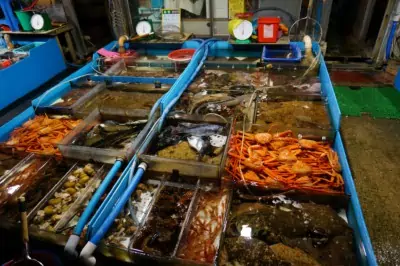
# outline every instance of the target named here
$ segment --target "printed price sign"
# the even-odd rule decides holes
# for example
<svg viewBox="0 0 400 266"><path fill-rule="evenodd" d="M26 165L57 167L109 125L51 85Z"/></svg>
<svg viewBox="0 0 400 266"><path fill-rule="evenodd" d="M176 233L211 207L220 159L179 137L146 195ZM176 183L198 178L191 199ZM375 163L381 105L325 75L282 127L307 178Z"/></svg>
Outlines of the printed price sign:
<svg viewBox="0 0 400 266"><path fill-rule="evenodd" d="M181 13L180 9L162 9L162 32L181 32Z"/></svg>

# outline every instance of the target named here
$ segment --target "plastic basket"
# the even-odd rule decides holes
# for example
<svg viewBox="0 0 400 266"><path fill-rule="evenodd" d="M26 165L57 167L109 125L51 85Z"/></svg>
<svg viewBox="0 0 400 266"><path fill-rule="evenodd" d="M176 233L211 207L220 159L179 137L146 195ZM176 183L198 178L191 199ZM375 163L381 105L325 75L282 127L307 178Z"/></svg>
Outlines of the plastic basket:
<svg viewBox="0 0 400 266"><path fill-rule="evenodd" d="M265 46L263 47L262 58L265 62L273 62L292 63L296 63L301 61L302 56L300 48L295 44L292 43L288 45L283 45Z"/></svg>

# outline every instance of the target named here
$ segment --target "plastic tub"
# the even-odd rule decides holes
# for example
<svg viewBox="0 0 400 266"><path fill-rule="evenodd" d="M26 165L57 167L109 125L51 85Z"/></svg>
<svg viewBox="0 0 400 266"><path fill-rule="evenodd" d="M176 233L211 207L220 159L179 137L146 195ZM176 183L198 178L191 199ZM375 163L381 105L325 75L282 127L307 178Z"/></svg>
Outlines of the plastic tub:
<svg viewBox="0 0 400 266"><path fill-rule="evenodd" d="M295 44L291 43L287 45L264 46L263 49L262 58L264 62L271 62L292 63L296 63L301 61L302 56L300 48Z"/></svg>
<svg viewBox="0 0 400 266"><path fill-rule="evenodd" d="M32 17L33 13L32 11L15 11L17 17L21 25L23 30L26 31L33 31L33 29L30 22Z"/></svg>

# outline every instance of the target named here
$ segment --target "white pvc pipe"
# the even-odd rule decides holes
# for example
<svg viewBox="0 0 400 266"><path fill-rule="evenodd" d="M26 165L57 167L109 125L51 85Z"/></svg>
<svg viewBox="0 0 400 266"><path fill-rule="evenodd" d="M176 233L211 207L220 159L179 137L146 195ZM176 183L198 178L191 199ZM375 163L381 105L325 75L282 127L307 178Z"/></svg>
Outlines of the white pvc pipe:
<svg viewBox="0 0 400 266"><path fill-rule="evenodd" d="M80 258L83 263L88 266L92 266L96 265L96 259L93 255L94 252L97 247L96 245L91 242L87 242L87 243L82 250L80 254Z"/></svg>

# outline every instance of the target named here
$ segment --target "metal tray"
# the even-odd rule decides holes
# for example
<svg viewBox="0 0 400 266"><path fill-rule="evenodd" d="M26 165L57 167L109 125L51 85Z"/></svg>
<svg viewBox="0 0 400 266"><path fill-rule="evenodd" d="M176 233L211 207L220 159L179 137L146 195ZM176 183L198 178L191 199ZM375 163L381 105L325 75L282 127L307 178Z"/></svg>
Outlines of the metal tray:
<svg viewBox="0 0 400 266"><path fill-rule="evenodd" d="M118 245L114 243L109 243L104 238L99 246L99 251L104 255L108 257L114 257L119 260L129 262L133 262L129 253L129 246L133 238L134 234L133 234L128 237L123 237L129 239L129 243L127 247L124 247L122 242ZM143 224L147 215L154 203L162 186L163 186L164 182L163 180L158 180L148 179L148 177L154 178L153 174L146 173L146 177L144 177L144 181L141 181L141 183L156 185L155 191L151 200L145 210L143 218L140 220L140 224ZM133 223L131 216L127 214L128 217L124 218L119 217L119 219L130 219ZM130 212L128 208L126 211L121 212L121 214ZM110 232L104 237L106 238L110 236ZM115 227L115 222L112 226ZM136 229L135 233L138 230Z"/></svg>
<svg viewBox="0 0 400 266"><path fill-rule="evenodd" d="M132 254L135 261L139 263L153 261L168 263L174 258L182 238L183 232L188 223L194 203L197 198L199 185L198 184L194 186L185 184L175 183L170 182L166 181L159 190L157 197L154 201L145 218L143 222L138 229L135 234L131 242L129 249L130 254ZM158 256L149 254L144 251L134 248L135 243L139 238L140 232L146 224L150 215L152 215L153 208L157 205L160 194L165 188L181 188L194 192L191 199L187 211L186 209L185 217L181 226L179 234L173 250L169 256Z"/></svg>
<svg viewBox="0 0 400 266"><path fill-rule="evenodd" d="M332 125L332 119L328 111L326 100L321 96L316 95L282 94L275 93L271 94L267 93L258 95L256 110L257 116L252 127L252 132L271 132L269 133L283 132L287 130L292 130L294 134L300 138L319 140L327 140L332 142L335 136L335 131ZM268 106L268 104L275 105L280 105L291 102L298 104L295 106L288 106L285 116L295 116L295 124L284 124L281 119L270 120L266 122L257 119L261 112L261 105ZM323 107L324 111L323 115L326 123L325 125L320 125L317 120L315 123L312 116L306 116L301 114L301 109L308 110L311 102ZM273 106L266 112L264 112L264 116L268 116L268 112L277 111L279 106Z"/></svg>
<svg viewBox="0 0 400 266"><path fill-rule="evenodd" d="M144 153L144 154L139 155L139 158L148 164L153 171L162 172L171 172L176 169L183 175L192 176L197 176L201 178L207 178L219 180L225 166L227 157L228 143L232 130L232 125L228 122L212 121L214 122L205 121L198 117L182 115L177 115L168 117L164 126L181 122L200 123L206 123L224 125L226 126L226 130L227 142L223 148L221 160L219 164L211 164L192 160L174 159L160 157L151 153L158 140L158 137L155 138Z"/></svg>
<svg viewBox="0 0 400 266"><path fill-rule="evenodd" d="M90 81L92 82L86 83L87 85L86 87L85 82L78 82L76 83L70 82L63 91L62 95L59 96L59 98L48 104L43 104L41 106L39 101L39 105L37 106L34 105L36 109L36 112L41 113L45 113L65 115L72 115L83 102L91 95L92 91L96 89L100 84ZM76 101L72 104L68 106L55 106L58 100L60 100L63 96L71 91L76 90L81 90L83 89L89 89L89 91L87 92Z"/></svg>
<svg viewBox="0 0 400 266"><path fill-rule="evenodd" d="M43 182L43 172L54 163L53 159L46 158L32 154L23 160L7 174L3 178L0 183L0 191L4 192L0 194L0 199L2 199L2 203L0 205L1 211L3 212L0 216L1 221L0 226L5 228L14 227L16 221L13 219L18 217L17 206L17 200L20 196L36 186L39 182ZM33 164L37 165L34 172L29 172L29 175L24 177L18 176L28 167ZM19 182L15 179L19 177ZM5 208L10 208L10 211L9 211ZM31 210L29 207L28 212ZM28 184L27 182L32 182Z"/></svg>
<svg viewBox="0 0 400 266"><path fill-rule="evenodd" d="M60 234L65 228L71 220L82 207L90 198L93 193L100 183L102 179L106 173L104 164L97 166L96 174L92 177L91 177L86 186L78 197L69 205L67 210L63 211L59 220L54 227L54 231L44 229L40 229L37 225L31 224L31 227L37 229L37 231L48 231L54 233ZM71 174L74 171L78 168L83 166L86 163L77 162L61 179L53 189L49 191L49 192L32 211L29 212L28 216L28 220L32 221L35 217L40 209L41 210L56 193L62 190L60 190L68 180L68 178Z"/></svg>
<svg viewBox="0 0 400 266"><path fill-rule="evenodd" d="M170 78L177 78L184 69L186 65L181 66L173 63L170 61L153 64L149 63L141 63L127 64L123 59L110 67L105 73L105 75L112 76L128 76L147 77ZM137 71L137 75L129 74L129 70ZM160 75L156 73L161 72L165 72L165 75ZM149 73L148 75L144 72L154 72L153 76Z"/></svg>
<svg viewBox="0 0 400 266"><path fill-rule="evenodd" d="M146 90L131 90L127 91L118 89L118 85L112 86L108 90L106 83L101 83L97 86L81 100L75 106L73 112L76 116L81 117L85 117L88 115L96 108L100 109L104 114L110 110L115 109L119 109L124 110L127 112L136 112L145 114L149 114L152 106L163 94L166 91L162 90L161 91L155 90L150 91ZM95 101L97 97L101 97L103 93L107 93L110 98L117 97L127 100L130 99L132 103L137 102L143 102L145 100L141 97L149 96L154 98L147 99L146 103L149 106L144 106L140 108L133 108L128 106L124 106L123 103L119 104L118 103L118 107L112 106L109 105L107 100L103 99L98 102L97 105L92 104L92 108L88 108L92 101ZM114 102L117 100L113 100Z"/></svg>
<svg viewBox="0 0 400 266"><path fill-rule="evenodd" d="M107 119L118 119L119 121L123 121L143 119L148 119L144 116L139 117L132 114L126 114L122 111L114 110L112 114L105 114L95 109L84 121L68 134L58 146L63 156L76 159L85 160L92 160L98 162L113 164L117 158L127 159L130 158L146 136L152 124L151 120L147 122L147 123L137 137L131 140L131 144L129 148L121 149L116 149L108 148L106 149L82 146L72 145L72 142L90 130L96 125Z"/></svg>

